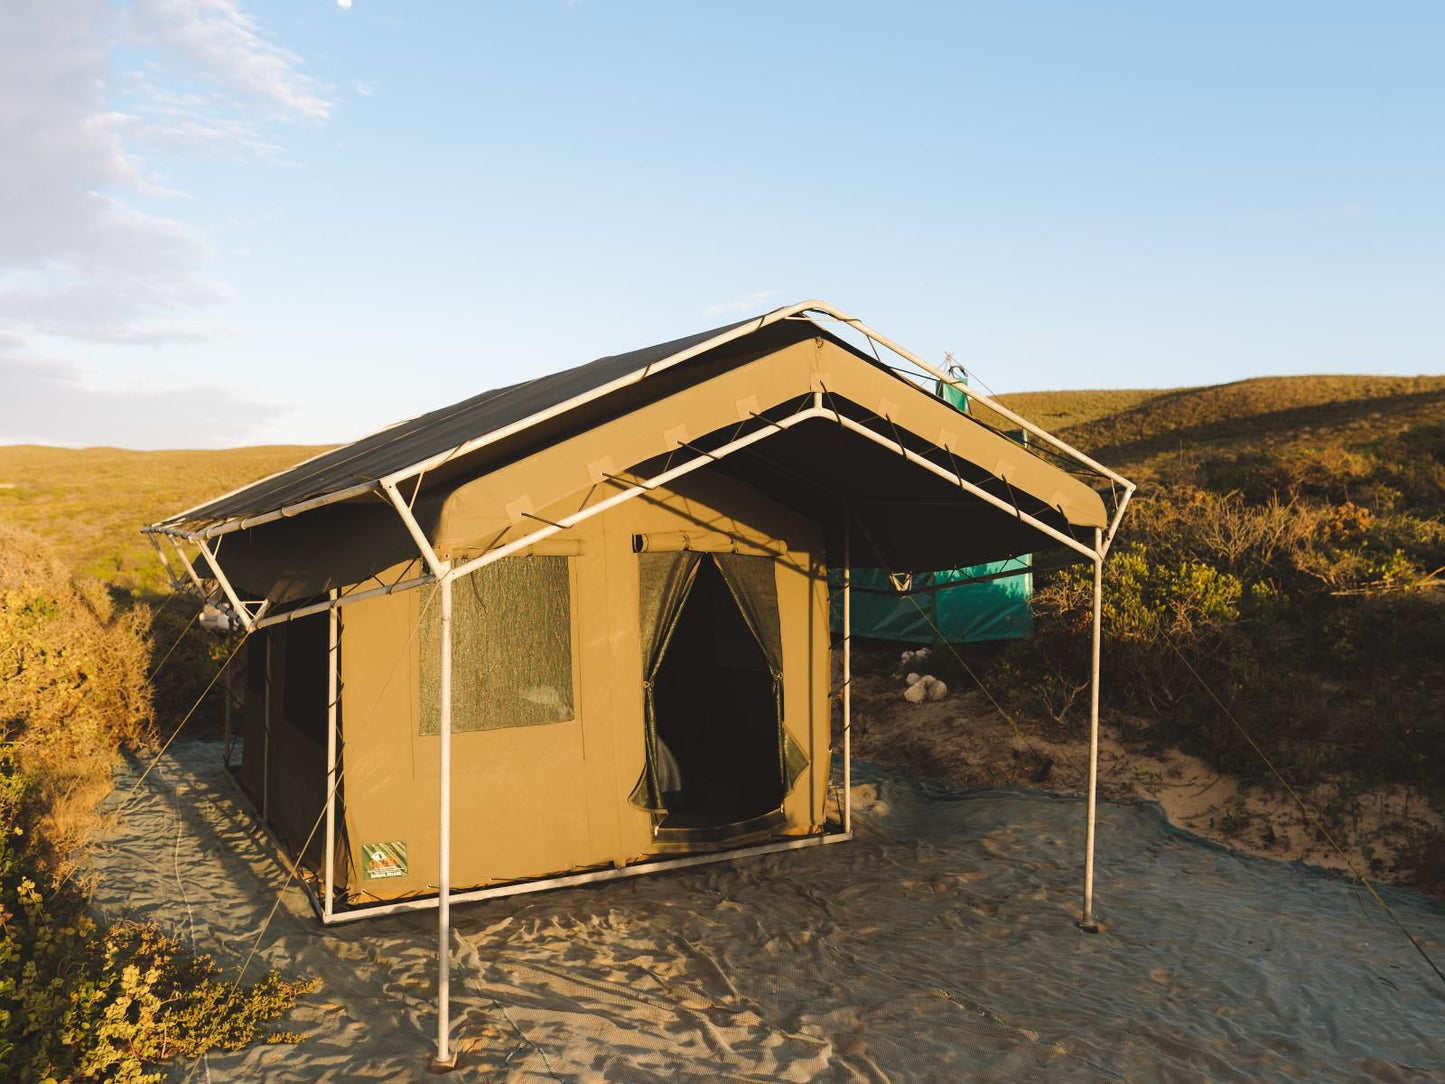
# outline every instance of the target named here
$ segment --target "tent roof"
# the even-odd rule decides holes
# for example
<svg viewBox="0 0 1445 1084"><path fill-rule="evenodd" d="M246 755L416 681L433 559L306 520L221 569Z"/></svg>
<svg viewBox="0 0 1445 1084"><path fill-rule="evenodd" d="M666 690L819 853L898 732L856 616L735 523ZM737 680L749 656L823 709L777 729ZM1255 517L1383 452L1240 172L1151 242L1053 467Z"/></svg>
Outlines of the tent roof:
<svg viewBox="0 0 1445 1084"><path fill-rule="evenodd" d="M370 483L449 451L468 441L492 434L597 391L616 381L645 376L651 367L760 319L754 318L620 354L605 356L579 366L487 392L398 423L160 522L159 526L200 525L265 514L295 503L338 493L362 483ZM809 322L803 335L817 335L820 330Z"/></svg>
<svg viewBox="0 0 1445 1084"><path fill-rule="evenodd" d="M1089 555L1098 528L1108 528L1107 490L1066 470L937 397L880 359L829 332L818 318L839 320L928 371L928 364L823 302L808 302L485 393L385 429L146 528L195 540L227 538L226 562L249 593L273 605L345 583L360 583L418 555L434 562L429 546L453 542L442 520L460 486L479 496L467 506L494 546L511 546L517 534L582 513L567 501L592 502L603 479L620 490L606 500L627 499L628 485L710 465L821 523L835 521L841 495L884 564L915 570L972 564L1060 544ZM1034 432L1102 478L1130 484L1034 427ZM201 549L219 582L218 554ZM718 458L731 441L740 455ZM682 448L692 457L681 466L675 457Z"/></svg>

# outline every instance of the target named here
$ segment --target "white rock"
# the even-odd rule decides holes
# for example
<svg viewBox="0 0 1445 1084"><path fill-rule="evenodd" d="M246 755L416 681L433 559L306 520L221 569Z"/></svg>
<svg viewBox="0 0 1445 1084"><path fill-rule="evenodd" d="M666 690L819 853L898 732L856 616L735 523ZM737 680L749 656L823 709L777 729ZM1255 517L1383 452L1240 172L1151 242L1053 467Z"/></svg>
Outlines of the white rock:
<svg viewBox="0 0 1445 1084"><path fill-rule="evenodd" d="M905 676L905 684L911 686L920 681L920 674L913 672L911 672Z"/></svg>
<svg viewBox="0 0 1445 1084"><path fill-rule="evenodd" d="M230 615L209 603L204 605L200 615L197 620L200 627L213 632L224 633L229 631L231 624Z"/></svg>
<svg viewBox="0 0 1445 1084"><path fill-rule="evenodd" d="M924 701L927 696L927 686L924 681L918 680L909 686L909 687L904 693L904 697L908 702L916 704Z"/></svg>
<svg viewBox="0 0 1445 1084"><path fill-rule="evenodd" d="M931 649L926 646L915 651L913 655L915 661L922 661L931 657Z"/></svg>
<svg viewBox="0 0 1445 1084"><path fill-rule="evenodd" d="M946 697L948 690L947 684L940 680L930 678L927 684L927 689L926 696L929 701L939 701Z"/></svg>

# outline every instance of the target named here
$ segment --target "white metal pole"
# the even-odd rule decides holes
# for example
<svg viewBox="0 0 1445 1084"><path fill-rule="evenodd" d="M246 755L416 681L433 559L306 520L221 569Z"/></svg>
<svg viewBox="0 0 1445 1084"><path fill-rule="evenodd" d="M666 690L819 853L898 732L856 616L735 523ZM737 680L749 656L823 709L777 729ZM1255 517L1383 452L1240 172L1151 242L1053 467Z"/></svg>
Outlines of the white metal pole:
<svg viewBox="0 0 1445 1084"><path fill-rule="evenodd" d="M452 1066L454 1060L449 1048L449 983L450 825L452 650L452 576L446 573L439 581L440 601L439 825L438 910L438 1021L436 1062L438 1066Z"/></svg>
<svg viewBox="0 0 1445 1084"><path fill-rule="evenodd" d="M843 559L842 629L843 641L842 682L843 770L843 828L845 833L851 832L851 520L845 508Z"/></svg>
<svg viewBox="0 0 1445 1084"><path fill-rule="evenodd" d="M335 807L337 776L337 735L339 682L338 678L339 610L333 606L328 612L327 744L327 790L323 914L324 920L329 920L333 911L335 827ZM334 588L329 594L334 602L338 594Z"/></svg>
<svg viewBox="0 0 1445 1084"><path fill-rule="evenodd" d="M233 587L221 568L217 556L205 542L197 542L200 552L244 628L249 632L253 629L254 619L246 606L242 603Z"/></svg>
<svg viewBox="0 0 1445 1084"><path fill-rule="evenodd" d="M224 712L223 719L223 764L226 768L230 768L230 754L232 746L232 701L234 694L230 663L228 663L224 672L223 693Z"/></svg>
<svg viewBox="0 0 1445 1084"><path fill-rule="evenodd" d="M1102 603L1102 530L1095 528L1095 543L1091 667L1090 700L1090 732L1083 914L1080 925L1086 932L1099 932L1093 913L1094 850L1095 846L1099 723L1099 697Z"/></svg>
<svg viewBox="0 0 1445 1084"><path fill-rule="evenodd" d="M265 694L263 704L262 797L262 815L263 823L269 823L269 785L271 740L272 684L272 651L273 637L269 635L264 639L264 680Z"/></svg>

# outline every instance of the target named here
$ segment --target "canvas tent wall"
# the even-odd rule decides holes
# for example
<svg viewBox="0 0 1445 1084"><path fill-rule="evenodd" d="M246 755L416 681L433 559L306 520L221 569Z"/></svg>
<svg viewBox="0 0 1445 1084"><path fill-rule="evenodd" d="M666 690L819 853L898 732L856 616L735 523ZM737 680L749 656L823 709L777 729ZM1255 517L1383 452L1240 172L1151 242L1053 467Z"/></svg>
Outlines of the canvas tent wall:
<svg viewBox="0 0 1445 1084"><path fill-rule="evenodd" d="M544 543L486 567L457 590L454 602L453 815L458 824L485 824L488 830L454 836L451 880L459 890L593 867L620 867L654 855L814 834L822 828L829 762L826 593L816 536L808 524L724 479L697 479L589 520L564 542ZM437 604L434 587L375 597L344 611L339 622L341 754L345 785L336 820L336 906L432 895L437 883ZM699 663L692 666L699 716L686 728L727 753L722 726L772 728L772 761L757 772L789 775L770 806L743 817L702 822L716 838L692 839L666 826L668 800L643 786L658 752L643 681L629 677L666 658L656 628L678 619L705 562L746 600L769 650L758 652L763 672L749 675L748 660L721 659L727 682ZM279 795L295 788L294 805L309 800L296 828L312 826L325 803L324 761L289 759L297 745L272 739L269 770L247 770L248 789L260 807L267 795L253 788L269 773L273 824L284 842L295 845ZM730 705L721 702L749 676L758 695ZM246 756L265 741L253 727L245 742ZM311 716L325 720L325 701L314 696ZM293 631L280 625L259 634L269 639ZM692 758L686 783L707 768ZM324 644L313 643L312 661L324 662ZM765 825L738 825L778 811ZM777 668L778 702L769 663Z"/></svg>
<svg viewBox="0 0 1445 1084"><path fill-rule="evenodd" d="M849 834L849 580L844 577L840 732L830 736L826 569L852 567L855 551L879 569L944 570L1055 548L1101 565L1133 485L994 403L994 408L1048 444L1042 455L947 405L879 358L886 348L928 373L928 364L837 309L811 302L488 393L390 428L146 528L195 589L226 602L250 635L266 635L259 719L248 698L245 780L295 860L312 873L323 917L339 921L347 903L384 901L369 913L427 903L439 907L439 945L445 953L449 902L458 884L478 895L594 880L737 853L846 839ZM718 735L750 744L732 762L761 796L690 824L686 815L719 797L693 787L686 809L670 807L668 795L690 795L686 775L716 756ZM750 669L745 727L687 684L728 664ZM302 675L311 715L277 682L278 672ZM446 968L440 970L439 1054L446 1055ZM1092 806L1090 802L1084 919L1091 915ZM323 808L315 811L317 749L324 743ZM324 684L313 680L320 647L317 617L325 622ZM830 800L830 767L836 759L843 778ZM278 801L283 775L297 793Z"/></svg>

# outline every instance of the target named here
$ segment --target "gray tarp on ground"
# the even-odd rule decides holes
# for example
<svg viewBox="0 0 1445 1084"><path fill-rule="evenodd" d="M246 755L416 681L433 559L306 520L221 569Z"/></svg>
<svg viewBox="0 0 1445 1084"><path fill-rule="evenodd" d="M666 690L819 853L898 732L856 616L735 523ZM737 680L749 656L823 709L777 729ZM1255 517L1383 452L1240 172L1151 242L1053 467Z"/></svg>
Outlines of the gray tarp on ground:
<svg viewBox="0 0 1445 1084"><path fill-rule="evenodd" d="M758 1080L1445 1080L1445 1047L1439 1041L1445 991L1386 917L1348 882L1297 866L1238 856L1169 828L1152 807L1100 806L1099 913L1110 929L1095 938L1076 931L1079 803L1040 795L931 788L858 765L858 841L603 886L460 907L453 910L453 1034L471 1080ZM423 1080L424 1054L435 1032L433 915L400 915L350 927L319 929L294 886L263 941L262 960L324 981L290 1022L306 1041L210 1057L211 1081ZM231 967L247 952L286 877L259 842L220 766L216 744L182 740L152 774L135 807L96 848L99 905L172 924ZM1421 896L1385 889L1398 914L1437 958L1445 949L1445 907Z"/></svg>

